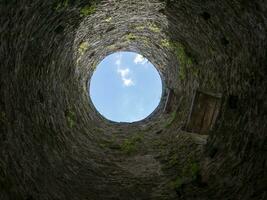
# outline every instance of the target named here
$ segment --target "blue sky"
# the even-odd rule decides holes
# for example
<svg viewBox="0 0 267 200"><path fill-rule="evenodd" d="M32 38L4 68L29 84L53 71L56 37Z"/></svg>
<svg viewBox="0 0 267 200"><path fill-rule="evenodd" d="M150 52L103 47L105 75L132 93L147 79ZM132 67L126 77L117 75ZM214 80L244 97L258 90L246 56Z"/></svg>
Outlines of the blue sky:
<svg viewBox="0 0 267 200"><path fill-rule="evenodd" d="M117 52L106 57L97 67L91 79L89 93L92 101L98 111L107 119L117 122L132 122L141 120L150 115L159 104L162 92L162 82L159 74L155 68L147 59L140 55L132 52Z"/></svg>

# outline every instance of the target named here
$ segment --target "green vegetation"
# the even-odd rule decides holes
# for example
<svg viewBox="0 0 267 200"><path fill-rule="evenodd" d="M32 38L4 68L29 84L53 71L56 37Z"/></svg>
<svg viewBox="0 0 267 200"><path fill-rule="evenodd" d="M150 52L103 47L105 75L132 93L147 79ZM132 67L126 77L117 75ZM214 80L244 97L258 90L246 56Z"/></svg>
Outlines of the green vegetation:
<svg viewBox="0 0 267 200"><path fill-rule="evenodd" d="M76 122L76 116L74 112L69 109L65 112L65 115L68 127L71 128L73 128L75 126Z"/></svg>
<svg viewBox="0 0 267 200"><path fill-rule="evenodd" d="M196 163L192 163L191 168L191 178L192 176L195 181L198 175L199 175L200 171L199 165L195 162Z"/></svg>
<svg viewBox="0 0 267 200"><path fill-rule="evenodd" d="M80 55L84 55L84 53L88 50L89 46L89 43L87 42L84 42L80 43L78 51Z"/></svg>
<svg viewBox="0 0 267 200"><path fill-rule="evenodd" d="M78 58L76 62L78 65L80 61L81 61L82 57L88 49L89 47L89 43L85 41L86 42L81 42L78 49L78 54L79 52Z"/></svg>
<svg viewBox="0 0 267 200"><path fill-rule="evenodd" d="M167 39L163 39L162 41L161 39L161 45L164 47L172 50L176 56L179 62L179 76L180 80L185 80L186 76L186 74L192 74L193 76L197 76L198 73L197 68L193 67L193 60L192 56L187 53L184 46L180 43L178 42L174 42Z"/></svg>
<svg viewBox="0 0 267 200"><path fill-rule="evenodd" d="M148 25L148 29L153 32L155 33L159 33L161 30L155 23L151 23Z"/></svg>
<svg viewBox="0 0 267 200"><path fill-rule="evenodd" d="M132 33L128 33L128 34L124 36L124 40L125 38L126 42L129 42L137 40L141 41L145 44L144 45L148 46L149 44L149 38L145 36L138 36Z"/></svg>
<svg viewBox="0 0 267 200"><path fill-rule="evenodd" d="M160 155L163 160L163 165L162 170L173 173L175 172L173 177L167 185L171 189L179 190L183 185L192 184L198 184L200 179L200 169L198 152L192 150L194 143L186 136L180 135L180 137L172 138L167 139L166 141L158 140L157 143L154 142L160 150ZM182 140L183 140L183 143L176 142Z"/></svg>
<svg viewBox="0 0 267 200"><path fill-rule="evenodd" d="M82 8L81 8L80 12L80 16L83 17L88 16L95 13L96 11L96 5L94 4L92 5L87 5Z"/></svg>
<svg viewBox="0 0 267 200"><path fill-rule="evenodd" d="M166 48L171 48L171 44L169 40L165 39L162 39L161 41L161 45Z"/></svg>
<svg viewBox="0 0 267 200"><path fill-rule="evenodd" d="M60 11L59 10L67 8L69 4L69 0L62 0L64 1L60 1L59 4L58 2L54 8L56 11Z"/></svg>
<svg viewBox="0 0 267 200"><path fill-rule="evenodd" d="M131 137L130 138L125 140L121 145L121 149L124 153L129 154L130 154L136 151L137 149L137 145L142 142L144 135L141 133L140 133L136 135Z"/></svg>
<svg viewBox="0 0 267 200"><path fill-rule="evenodd" d="M159 33L161 30L159 26L158 26L154 23L149 23L145 26L142 26L142 25L134 27L132 27L139 31L141 31L145 29L146 28L151 31L155 33Z"/></svg>
<svg viewBox="0 0 267 200"><path fill-rule="evenodd" d="M170 127L174 121L176 117L177 112L175 111L173 112L172 112L171 116L164 126L166 128Z"/></svg>
<svg viewBox="0 0 267 200"><path fill-rule="evenodd" d="M173 44L172 45L180 65L179 66L179 77L181 80L185 80L187 71L189 68L193 69L192 67L193 63L191 57L190 57L186 54L185 49L183 45L177 42Z"/></svg>
<svg viewBox="0 0 267 200"><path fill-rule="evenodd" d="M136 26L135 29L139 31L142 30L146 29L145 28L145 26Z"/></svg>
<svg viewBox="0 0 267 200"><path fill-rule="evenodd" d="M112 17L108 17L110 18L105 19L105 22L110 22L112 19Z"/></svg>
<svg viewBox="0 0 267 200"><path fill-rule="evenodd" d="M187 177L187 178L192 180L192 181L196 180L197 176L199 173L199 166L197 162L190 162L189 164L184 167L182 175L185 177Z"/></svg>
<svg viewBox="0 0 267 200"><path fill-rule="evenodd" d="M85 7L80 8L80 16L83 17L88 16L96 12L96 1L90 1L90 4L88 5L83 6ZM53 9L57 11L61 11L60 10L68 8L73 2L69 0L59 0L58 3L54 4Z"/></svg>
<svg viewBox="0 0 267 200"><path fill-rule="evenodd" d="M132 33L130 33L126 35L125 38L127 41L132 41L138 39L138 37Z"/></svg>
<svg viewBox="0 0 267 200"><path fill-rule="evenodd" d="M199 165L195 162L192 163L190 163L184 167L180 176L177 176L174 180L169 183L170 188L175 190L179 190L183 184L190 183L197 180L197 176L199 175Z"/></svg>

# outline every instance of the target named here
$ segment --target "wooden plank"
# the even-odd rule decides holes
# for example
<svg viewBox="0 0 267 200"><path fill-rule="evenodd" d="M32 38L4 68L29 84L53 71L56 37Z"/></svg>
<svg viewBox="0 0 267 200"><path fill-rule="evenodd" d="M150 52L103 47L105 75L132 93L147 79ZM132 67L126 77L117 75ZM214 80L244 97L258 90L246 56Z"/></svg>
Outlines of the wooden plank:
<svg viewBox="0 0 267 200"><path fill-rule="evenodd" d="M191 108L186 127L187 132L193 132L202 134L206 134L211 130L213 126L216 121L219 111L220 107L221 96L220 94L216 94L208 93L200 91L196 91L194 96L192 102Z"/></svg>

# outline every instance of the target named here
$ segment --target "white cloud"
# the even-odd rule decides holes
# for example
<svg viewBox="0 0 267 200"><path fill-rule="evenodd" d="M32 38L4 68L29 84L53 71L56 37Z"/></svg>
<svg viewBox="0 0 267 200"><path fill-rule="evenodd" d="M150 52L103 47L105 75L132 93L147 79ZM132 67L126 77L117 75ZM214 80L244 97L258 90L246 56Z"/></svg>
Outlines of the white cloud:
<svg viewBox="0 0 267 200"><path fill-rule="evenodd" d="M115 63L119 68L121 65L122 55L119 53L120 54L116 55L116 59Z"/></svg>
<svg viewBox="0 0 267 200"><path fill-rule="evenodd" d="M117 59L115 63L118 67L119 66L121 65L121 60L119 59Z"/></svg>
<svg viewBox="0 0 267 200"><path fill-rule="evenodd" d="M123 69L118 68L117 72L123 77L127 76L128 75L130 71L129 68Z"/></svg>
<svg viewBox="0 0 267 200"><path fill-rule="evenodd" d="M129 69L129 68L124 69L118 68L117 71L119 74L123 82L123 85L127 87L135 85L134 84L133 80L129 77L130 70Z"/></svg>
<svg viewBox="0 0 267 200"><path fill-rule="evenodd" d="M136 64L140 64L144 65L147 61L148 60L141 55L139 54L138 53L134 60L135 65Z"/></svg>
<svg viewBox="0 0 267 200"><path fill-rule="evenodd" d="M123 81L124 85L128 87L129 86L133 86L134 85L134 81L133 83L132 79L130 79L124 78Z"/></svg>

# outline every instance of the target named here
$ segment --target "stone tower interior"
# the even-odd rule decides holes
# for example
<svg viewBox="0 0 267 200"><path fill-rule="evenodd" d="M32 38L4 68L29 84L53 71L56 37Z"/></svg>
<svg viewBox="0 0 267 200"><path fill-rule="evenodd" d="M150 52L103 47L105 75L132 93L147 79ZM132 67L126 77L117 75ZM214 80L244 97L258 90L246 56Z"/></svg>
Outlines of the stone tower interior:
<svg viewBox="0 0 267 200"><path fill-rule="evenodd" d="M267 66L267 4L266 0L118 0L0 0L0 200L186 200L267 200ZM87 83L99 62L108 55L120 51L133 51L141 54L150 60L160 73L163 83L163 93L161 101L156 110L146 119L133 123L116 123L105 119L97 112L89 98L87 90ZM211 123L203 128L195 128L202 111L195 105L210 105L215 102L216 106Z"/></svg>

